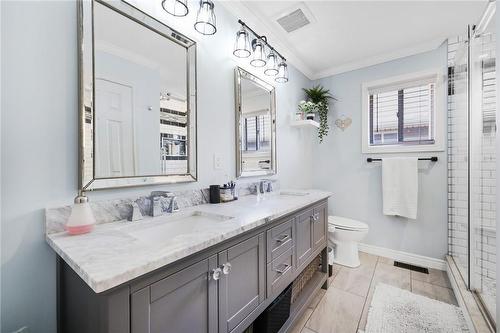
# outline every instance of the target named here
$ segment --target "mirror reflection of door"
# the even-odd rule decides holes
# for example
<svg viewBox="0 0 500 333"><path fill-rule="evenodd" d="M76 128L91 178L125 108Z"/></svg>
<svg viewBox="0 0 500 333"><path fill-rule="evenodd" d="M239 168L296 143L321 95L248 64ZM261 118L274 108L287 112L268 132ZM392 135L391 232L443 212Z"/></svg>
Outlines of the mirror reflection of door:
<svg viewBox="0 0 500 333"><path fill-rule="evenodd" d="M188 138L187 75L187 48L101 4L96 2L94 6L94 66L95 88L95 178L166 175L180 175L188 173Z"/></svg>
<svg viewBox="0 0 500 333"><path fill-rule="evenodd" d="M96 116L96 124L97 130L100 134L96 141L96 152L102 158L96 159L96 168L102 173L114 177L120 177L126 175L135 174L135 155L133 149L134 145L133 130L133 121L132 88L121 84L105 80L99 79L95 81L96 87L96 108L100 111Z"/></svg>
<svg viewBox="0 0 500 333"><path fill-rule="evenodd" d="M271 96L269 92L257 84L247 79L241 79L241 112L240 125L241 141L242 162L242 171L270 170L272 166L271 161L271 127L271 113L270 109L271 101Z"/></svg>

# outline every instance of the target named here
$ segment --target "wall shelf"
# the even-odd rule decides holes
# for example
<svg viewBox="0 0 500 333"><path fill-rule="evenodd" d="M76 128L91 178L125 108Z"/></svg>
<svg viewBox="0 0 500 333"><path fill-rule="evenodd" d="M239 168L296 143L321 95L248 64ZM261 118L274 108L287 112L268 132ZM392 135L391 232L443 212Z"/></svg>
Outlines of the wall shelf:
<svg viewBox="0 0 500 333"><path fill-rule="evenodd" d="M317 121L311 120L292 120L291 122L291 126L294 127L314 127L319 128L319 124Z"/></svg>

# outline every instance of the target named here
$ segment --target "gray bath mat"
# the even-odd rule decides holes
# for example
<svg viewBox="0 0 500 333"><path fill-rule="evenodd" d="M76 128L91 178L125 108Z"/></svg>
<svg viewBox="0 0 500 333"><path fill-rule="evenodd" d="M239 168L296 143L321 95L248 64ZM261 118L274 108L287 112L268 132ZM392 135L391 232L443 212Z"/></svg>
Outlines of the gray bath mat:
<svg viewBox="0 0 500 333"><path fill-rule="evenodd" d="M380 283L376 287L370 307L368 317L365 333L400 333L404 332L409 333L446 333L469 332L469 330L461 309L459 307L422 296L395 287Z"/></svg>

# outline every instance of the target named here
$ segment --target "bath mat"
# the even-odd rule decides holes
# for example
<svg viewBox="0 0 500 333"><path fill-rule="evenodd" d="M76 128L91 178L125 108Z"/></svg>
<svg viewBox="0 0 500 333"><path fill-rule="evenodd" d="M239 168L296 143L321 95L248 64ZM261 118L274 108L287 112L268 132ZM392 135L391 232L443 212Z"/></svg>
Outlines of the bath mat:
<svg viewBox="0 0 500 333"><path fill-rule="evenodd" d="M395 287L380 283L376 287L370 307L366 326L365 333L399 333L403 332L410 333L449 333L470 332L462 312L459 307L442 302L419 295Z"/></svg>

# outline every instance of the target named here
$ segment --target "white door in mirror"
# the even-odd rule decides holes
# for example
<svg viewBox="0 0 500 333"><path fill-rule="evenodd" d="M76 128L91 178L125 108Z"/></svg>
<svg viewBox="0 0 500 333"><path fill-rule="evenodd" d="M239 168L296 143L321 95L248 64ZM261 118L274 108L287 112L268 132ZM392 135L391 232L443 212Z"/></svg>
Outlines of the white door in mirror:
<svg viewBox="0 0 500 333"><path fill-rule="evenodd" d="M96 116L96 124L98 135L96 135L96 154L95 158L96 166L96 175L100 177L116 177L135 174L135 160L134 151L132 103L132 92L130 87L106 80L96 79L96 107L101 111Z"/></svg>

